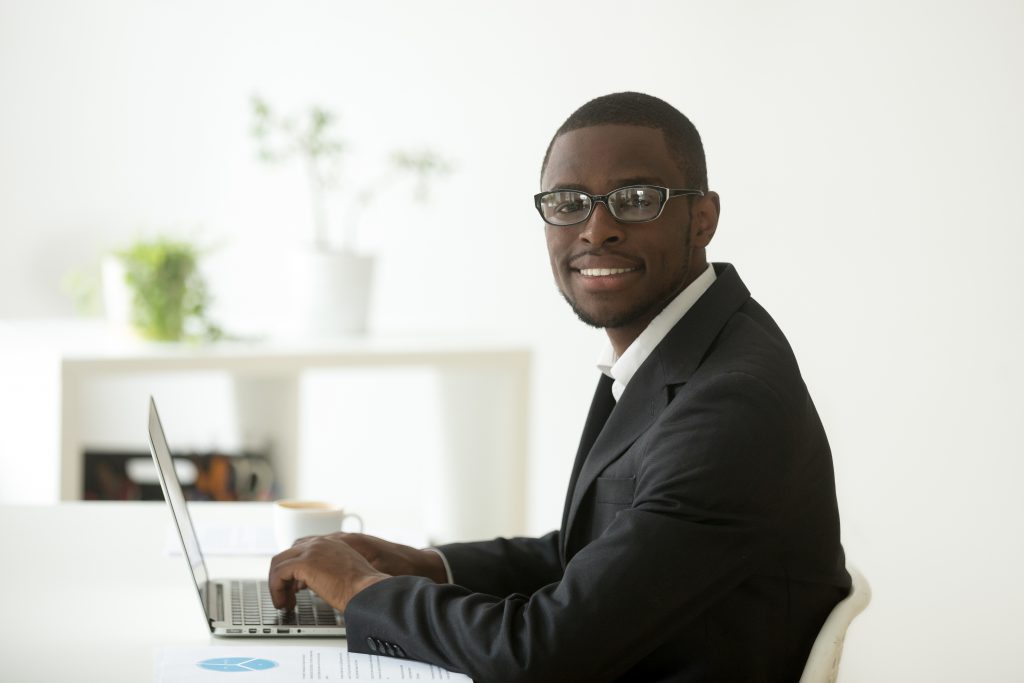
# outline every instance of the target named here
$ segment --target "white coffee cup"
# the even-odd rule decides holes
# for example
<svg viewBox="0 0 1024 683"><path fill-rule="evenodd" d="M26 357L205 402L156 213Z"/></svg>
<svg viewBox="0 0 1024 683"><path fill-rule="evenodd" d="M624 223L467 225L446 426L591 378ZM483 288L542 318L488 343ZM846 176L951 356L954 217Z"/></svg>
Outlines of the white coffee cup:
<svg viewBox="0 0 1024 683"><path fill-rule="evenodd" d="M353 518L358 522L358 533L363 531L363 521L359 515L345 512L344 508L327 502L299 500L280 500L275 502L273 509L273 516L275 540L279 550L290 548L297 539L309 536L329 534L343 530L343 525L346 519Z"/></svg>

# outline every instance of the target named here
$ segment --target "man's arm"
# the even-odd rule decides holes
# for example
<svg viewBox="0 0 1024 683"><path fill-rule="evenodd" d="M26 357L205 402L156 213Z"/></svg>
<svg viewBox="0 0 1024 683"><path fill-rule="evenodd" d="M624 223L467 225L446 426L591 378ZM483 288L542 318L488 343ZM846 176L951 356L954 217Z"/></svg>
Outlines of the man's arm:
<svg viewBox="0 0 1024 683"><path fill-rule="evenodd" d="M293 608L295 591L309 584L308 576L332 597L327 601L337 607L345 604L359 590L390 576L408 576L421 577L439 584L447 583L447 574L442 557L435 552L392 543L370 535L341 532L327 535L300 539L293 547L281 553L272 560L271 587L276 606L286 608ZM558 580L562 572L558 558L558 532L553 532L541 538L518 538L446 545L439 548L458 573L458 584L473 591L501 595L517 592L530 593L545 584ZM319 567L330 567L335 576L319 576Z"/></svg>
<svg viewBox="0 0 1024 683"><path fill-rule="evenodd" d="M438 548L446 557L451 567L455 583L472 591L499 596L504 596L514 593L530 594L548 584L559 580L563 572L559 557L559 532L551 532L540 538L499 538L488 541L448 544Z"/></svg>

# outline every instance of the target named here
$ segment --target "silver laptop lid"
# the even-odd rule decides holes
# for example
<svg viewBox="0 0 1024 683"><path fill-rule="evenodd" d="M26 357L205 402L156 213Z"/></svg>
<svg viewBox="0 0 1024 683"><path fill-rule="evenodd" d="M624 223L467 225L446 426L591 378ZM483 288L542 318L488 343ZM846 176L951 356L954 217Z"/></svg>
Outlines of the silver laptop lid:
<svg viewBox="0 0 1024 683"><path fill-rule="evenodd" d="M208 573L187 507L186 500L175 471L171 455L154 400L150 397L148 426L150 450L155 464L163 493L171 511L172 517L180 539L183 551L188 561L200 601L209 623L211 618L205 598L208 581Z"/></svg>

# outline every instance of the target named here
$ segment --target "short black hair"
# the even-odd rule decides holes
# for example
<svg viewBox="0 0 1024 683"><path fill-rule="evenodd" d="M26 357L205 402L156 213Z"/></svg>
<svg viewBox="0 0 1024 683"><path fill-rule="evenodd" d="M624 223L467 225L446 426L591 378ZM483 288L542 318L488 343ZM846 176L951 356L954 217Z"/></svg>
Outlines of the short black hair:
<svg viewBox="0 0 1024 683"><path fill-rule="evenodd" d="M656 97L638 92L620 92L602 96L591 100L572 113L555 133L549 144L542 164L541 175L546 169L554 142L564 133L597 125L616 124L632 125L662 130L670 153L692 189L708 192L707 170L704 150L700 135L693 123L675 107Z"/></svg>

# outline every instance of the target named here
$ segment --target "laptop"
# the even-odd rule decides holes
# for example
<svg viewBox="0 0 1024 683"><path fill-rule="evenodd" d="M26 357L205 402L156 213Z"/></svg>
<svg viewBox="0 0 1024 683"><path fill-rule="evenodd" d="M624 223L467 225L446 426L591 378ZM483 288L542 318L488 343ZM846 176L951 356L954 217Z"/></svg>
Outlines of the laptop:
<svg viewBox="0 0 1024 683"><path fill-rule="evenodd" d="M265 579L213 579L209 577L204 559L187 507L186 500L172 462L171 455L154 400L150 397L148 428L150 448L162 489L181 543L182 551L194 580L195 587L211 633L216 636L235 637L292 637L345 636L346 632L343 616L309 589L303 589L296 594L296 608L288 612L276 609L272 603Z"/></svg>

